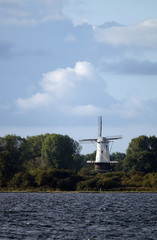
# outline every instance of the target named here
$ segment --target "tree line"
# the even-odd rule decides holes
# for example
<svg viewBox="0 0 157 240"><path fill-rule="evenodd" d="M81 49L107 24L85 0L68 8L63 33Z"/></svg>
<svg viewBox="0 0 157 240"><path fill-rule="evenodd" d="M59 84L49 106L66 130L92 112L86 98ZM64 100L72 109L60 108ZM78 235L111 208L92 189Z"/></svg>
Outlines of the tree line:
<svg viewBox="0 0 157 240"><path fill-rule="evenodd" d="M66 135L56 134L45 134L24 138L14 135L8 135L0 138L0 188L24 189L29 188L36 188L68 191L73 190L87 191L94 190L103 190L117 188L134 188L138 187L157 188L157 138L154 136L149 137L145 136L140 136L131 140L126 153L115 153L111 154L111 160L117 160L118 164L114 165L112 173L90 175L92 169L86 164L87 160L95 160L95 153L84 155L81 154L81 147L79 143Z"/></svg>
<svg viewBox="0 0 157 240"><path fill-rule="evenodd" d="M0 139L0 186L3 187L7 186L13 178L15 174L20 173L26 173L32 176L37 176L41 172L48 169L61 169L72 170L76 172L80 170L84 165L84 161L80 154L80 147L79 143L74 140L65 134L65 136L58 134L46 134L44 135L40 135L24 138L14 135L7 135Z"/></svg>

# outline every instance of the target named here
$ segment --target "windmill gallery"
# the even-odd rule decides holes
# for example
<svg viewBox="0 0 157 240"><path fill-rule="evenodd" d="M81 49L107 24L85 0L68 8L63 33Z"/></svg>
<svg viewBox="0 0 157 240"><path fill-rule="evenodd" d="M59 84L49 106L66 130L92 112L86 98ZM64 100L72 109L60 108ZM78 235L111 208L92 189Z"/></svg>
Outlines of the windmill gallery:
<svg viewBox="0 0 157 240"><path fill-rule="evenodd" d="M82 142L89 142L93 143L96 147L96 156L95 161L87 161L88 164L94 164L94 171L97 172L103 173L107 171L111 171L112 170L111 165L117 163L117 161L110 161L110 157L109 144L115 140L122 139L122 136L117 136L103 137L102 134L102 116L99 117L98 128L98 138L96 139L83 139L79 141Z"/></svg>

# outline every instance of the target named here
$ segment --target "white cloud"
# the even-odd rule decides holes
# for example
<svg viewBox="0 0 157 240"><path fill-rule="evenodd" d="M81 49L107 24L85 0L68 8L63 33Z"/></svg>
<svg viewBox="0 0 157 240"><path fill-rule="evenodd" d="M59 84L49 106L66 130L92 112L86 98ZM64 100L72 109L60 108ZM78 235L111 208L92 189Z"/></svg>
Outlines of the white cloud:
<svg viewBox="0 0 157 240"><path fill-rule="evenodd" d="M101 42L107 43L115 46L120 45L124 45L128 46L131 45L141 47L153 48L157 49L157 19L151 19L153 20L148 20L140 23L136 25L126 26L122 26L107 28L104 29L96 27L93 28L95 33L95 37L96 41Z"/></svg>
<svg viewBox="0 0 157 240"><path fill-rule="evenodd" d="M86 77L91 80L94 78L95 78L96 74L94 67L92 66L93 65L87 62L77 62L75 66L74 70L76 73L77 74L80 76L82 76Z"/></svg>
<svg viewBox="0 0 157 240"><path fill-rule="evenodd" d="M48 106L51 101L50 95L49 95L45 93L37 93L31 97L27 99L19 98L17 100L17 104L20 109L25 110L30 110L43 107L44 106Z"/></svg>
<svg viewBox="0 0 157 240"><path fill-rule="evenodd" d="M32 5L32 0L0 0L0 11L1 15L0 20L1 24L22 25L34 25L54 20L59 20L63 18L62 13L62 0L44 0L46 1L40 0L34 0Z"/></svg>
<svg viewBox="0 0 157 240"><path fill-rule="evenodd" d="M84 94L82 98L84 102L86 95L87 88L85 91L83 87L87 85L90 90L90 84L97 81L97 77L96 72L92 65L87 62L77 62L73 68L57 69L57 70L42 74L44 75L40 83L42 87L42 92L34 94L31 98L21 98L17 99L17 106L21 109L25 110L34 109L52 104L55 104L62 109L64 105L66 109L70 105L72 110L74 107L74 113L78 113L76 109L83 113L87 114L87 109L89 113L96 111L95 107L91 105L83 106L77 108L75 103L81 101L80 95Z"/></svg>
<svg viewBox="0 0 157 240"><path fill-rule="evenodd" d="M40 83L42 90L33 95L29 98L21 98L17 99L17 105L20 110L25 111L39 109L47 109L48 111L51 106L51 111L60 114L64 117L64 115L72 115L77 117L88 116L96 116L101 114L105 116L105 121L108 121L111 125L115 118L117 121L130 122L133 120L144 118L147 113L151 113L151 104L153 104L136 97L127 97L122 100L118 100L111 96L106 92L106 88L105 81L97 73L92 64L88 62L77 62L73 68L69 68L71 67L57 69L53 71L49 72L43 74L43 77Z"/></svg>
<svg viewBox="0 0 157 240"><path fill-rule="evenodd" d="M70 68L68 67L64 69L57 69L57 70L46 73L43 74L43 78L40 84L41 84L42 87L44 91L54 93L56 97L61 98L59 97L63 97L66 94L72 94L73 91L76 90L76 86L78 87L79 84L85 81L92 81L92 80L96 75L96 73L93 67L90 63L86 62L77 62L74 68Z"/></svg>
<svg viewBox="0 0 157 240"><path fill-rule="evenodd" d="M102 113L102 109L99 108L94 106L95 105L89 104L88 105L84 105L78 106L75 107L72 112L76 115L85 116L96 115L100 115Z"/></svg>
<svg viewBox="0 0 157 240"><path fill-rule="evenodd" d="M73 76L74 76L72 69L68 68L66 69L58 69L55 71L50 72L46 73L43 74L43 78L40 84L43 88L43 90L47 92L51 92L55 94L56 96L60 97L68 90L73 86L72 77Z"/></svg>

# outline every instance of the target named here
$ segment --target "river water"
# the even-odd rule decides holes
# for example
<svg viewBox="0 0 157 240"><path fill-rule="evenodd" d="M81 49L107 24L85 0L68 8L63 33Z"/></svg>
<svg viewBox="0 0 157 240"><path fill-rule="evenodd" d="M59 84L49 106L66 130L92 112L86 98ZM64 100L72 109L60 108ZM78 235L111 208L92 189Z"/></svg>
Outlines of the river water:
<svg viewBox="0 0 157 240"><path fill-rule="evenodd" d="M136 239L142 240L147 239L157 240L157 193L0 193L0 239L18 239L22 240L26 239L30 240L41 239L49 240L50 239L67 239L76 240L74 239L86 240L103 239L101 240L120 239L118 240L129 239L133 240Z"/></svg>

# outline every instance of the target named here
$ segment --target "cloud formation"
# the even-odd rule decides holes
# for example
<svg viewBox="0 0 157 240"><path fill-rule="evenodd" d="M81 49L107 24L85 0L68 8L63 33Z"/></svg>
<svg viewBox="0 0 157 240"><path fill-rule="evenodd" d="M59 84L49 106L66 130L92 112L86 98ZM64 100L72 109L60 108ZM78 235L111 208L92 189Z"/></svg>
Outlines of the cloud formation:
<svg viewBox="0 0 157 240"><path fill-rule="evenodd" d="M66 95L70 93L72 94L76 87L77 86L84 83L84 82L89 81L95 80L96 74L95 70L91 64L87 62L77 62L74 68L70 68L68 67L64 69L58 69L54 71L43 74L43 78L40 84L43 88L44 91L53 93L57 98L63 97L66 93Z"/></svg>
<svg viewBox="0 0 157 240"><path fill-rule="evenodd" d="M157 49L157 19L150 19L152 20L147 20L140 23L136 25L126 26L115 26L117 27L104 28L94 27L95 36L95 40L99 42L110 44L114 46L122 45L131 46L145 47L148 48Z"/></svg>
<svg viewBox="0 0 157 240"><path fill-rule="evenodd" d="M157 26L156 11L156 0L147 1L142 5L137 1L112 0L108 1L100 0L96 1L82 0L0 0L0 27L1 31L0 40L0 77L1 81L0 96L0 120L1 126L11 126L14 133L15 126L32 127L40 126L39 134L44 127L64 126L66 134L68 134L67 126L74 126L87 128L97 124L97 116L102 114L104 126L108 132L116 128L119 135L119 128L129 137L128 131L133 137L137 135L138 130L143 124L142 134L155 132L157 127L156 122L157 115L156 111L157 101L156 91L157 87L156 77L157 73ZM136 131L132 132L131 126L136 126ZM78 137L79 129L74 137Z"/></svg>
<svg viewBox="0 0 157 240"><path fill-rule="evenodd" d="M102 63L102 68L109 72L112 72L116 74L127 75L157 75L157 62L153 62L148 60L141 61L136 59L122 59L118 61L107 62L107 61Z"/></svg>
<svg viewBox="0 0 157 240"><path fill-rule="evenodd" d="M0 16L1 24L18 25L35 25L41 23L48 22L54 20L59 20L63 18L62 13L62 0L44 0L46 1L40 0L34 0L32 5L32 0L0 0Z"/></svg>
<svg viewBox="0 0 157 240"><path fill-rule="evenodd" d="M22 110L29 110L36 109L49 106L53 106L55 105L63 110L63 107L70 112L75 115L88 115L94 114L98 112L98 108L94 104L94 98L93 94L96 88L95 88L99 79L95 69L89 62L77 62L73 68L68 67L64 69L63 68L43 74L43 79L39 82L42 88L42 92L35 93L34 95L29 98L17 98L17 106ZM85 100L86 94L87 96L87 100ZM79 104L82 102L82 105Z"/></svg>
<svg viewBox="0 0 157 240"><path fill-rule="evenodd" d="M150 112L151 107L148 101L144 101L137 97L126 98L122 100L118 100L108 94L106 90L106 84L104 80L100 76L95 69L91 63L87 62L77 62L73 68L69 67L65 68L60 68L43 74L43 76L39 84L41 87L41 91L36 93L28 98L18 98L16 102L18 109L22 112L27 112L33 110L34 113L39 111L46 111L44 110L55 112L55 114L63 117L63 118L67 115L75 117L84 117L97 116L101 114L105 116L105 121L109 124L113 124L115 118L119 124L126 124L129 122L137 122L141 117L145 119L146 112Z"/></svg>
<svg viewBox="0 0 157 240"><path fill-rule="evenodd" d="M27 99L19 98L17 100L17 104L21 109L25 110L29 110L39 108L41 108L45 106L49 105L50 97L48 94L44 93L37 93L35 94L31 97Z"/></svg>

